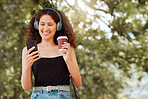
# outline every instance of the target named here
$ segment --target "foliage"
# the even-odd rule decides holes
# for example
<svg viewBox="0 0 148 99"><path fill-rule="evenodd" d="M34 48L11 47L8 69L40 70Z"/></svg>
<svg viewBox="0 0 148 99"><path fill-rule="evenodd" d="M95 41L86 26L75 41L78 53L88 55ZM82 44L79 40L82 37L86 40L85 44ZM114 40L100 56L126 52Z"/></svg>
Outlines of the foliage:
<svg viewBox="0 0 148 99"><path fill-rule="evenodd" d="M33 5L31 1L29 0L22 0L20 1L16 0L10 1L12 0L3 0L1 1L0 2L1 15L2 17L0 19L0 42L0 73L1 71L0 80L0 87L1 85L0 92L0 98L3 99L9 98L10 99L16 99L16 97L20 99L22 98L20 97L27 97L27 95L25 94L20 94L25 92L24 91L23 89L22 89L20 81L21 77L21 58L22 48L24 47L25 43L25 30L26 26L25 23L28 12L30 12L33 7Z"/></svg>

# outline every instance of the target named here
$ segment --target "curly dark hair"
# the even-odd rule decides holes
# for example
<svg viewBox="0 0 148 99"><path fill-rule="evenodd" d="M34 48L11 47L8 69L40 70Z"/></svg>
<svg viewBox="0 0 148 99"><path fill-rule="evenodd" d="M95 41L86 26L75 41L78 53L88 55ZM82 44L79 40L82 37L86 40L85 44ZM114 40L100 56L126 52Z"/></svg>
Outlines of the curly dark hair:
<svg viewBox="0 0 148 99"><path fill-rule="evenodd" d="M54 36L54 42L57 46L57 37L60 36L66 36L68 37L68 41L73 48L76 48L77 46L77 44L75 40L75 32L73 30L72 26L69 21L68 19L62 11L59 11L55 9L60 15L62 20L62 29L60 31L56 31L55 35ZM26 34L27 40L36 40L37 42L37 44L41 42L42 39L39 33L39 31L34 28L34 25L35 17L36 16L32 17L31 22L30 20L29 27L27 29ZM50 15L56 23L56 24L60 21L59 17L55 11L48 9L44 9L46 10L40 10L37 14L36 20L39 22L41 17L43 16L41 15Z"/></svg>

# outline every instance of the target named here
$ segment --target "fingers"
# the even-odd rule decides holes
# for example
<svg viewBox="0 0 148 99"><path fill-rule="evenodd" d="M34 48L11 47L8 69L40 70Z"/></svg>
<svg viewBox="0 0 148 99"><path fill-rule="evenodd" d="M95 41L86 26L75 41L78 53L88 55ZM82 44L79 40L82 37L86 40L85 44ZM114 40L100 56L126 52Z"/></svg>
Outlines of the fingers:
<svg viewBox="0 0 148 99"><path fill-rule="evenodd" d="M61 52L65 53L66 51L67 53L67 49L62 49Z"/></svg>
<svg viewBox="0 0 148 99"><path fill-rule="evenodd" d="M64 43L62 46L62 51L60 52L66 53L70 53L71 51L71 47L69 43L65 42Z"/></svg>
<svg viewBox="0 0 148 99"><path fill-rule="evenodd" d="M32 63L33 62L41 58L40 53L39 53L37 54L36 54L32 56L30 56L27 60ZM37 52L37 51L36 50L36 52Z"/></svg>
<svg viewBox="0 0 148 99"><path fill-rule="evenodd" d="M28 50L26 54L27 55L36 48L35 47L34 45L33 47Z"/></svg>
<svg viewBox="0 0 148 99"><path fill-rule="evenodd" d="M62 46L62 49L65 49L70 50L71 48L69 43L65 42L64 43Z"/></svg>
<svg viewBox="0 0 148 99"><path fill-rule="evenodd" d="M39 51L35 51L35 52L30 53L32 54L27 55L27 59L39 53Z"/></svg>
<svg viewBox="0 0 148 99"><path fill-rule="evenodd" d="M36 58L40 56L40 53L34 55L33 56L28 58L28 60L31 60Z"/></svg>
<svg viewBox="0 0 148 99"><path fill-rule="evenodd" d="M41 58L41 56L37 57L39 58L35 58L33 62Z"/></svg>
<svg viewBox="0 0 148 99"><path fill-rule="evenodd" d="M29 63L33 64L32 63L41 58L40 51L39 50L37 51L31 52L36 48L34 46L28 50L26 54L26 59Z"/></svg>
<svg viewBox="0 0 148 99"><path fill-rule="evenodd" d="M33 52L29 55L32 56L33 56L39 53L40 53L40 51L37 51Z"/></svg>

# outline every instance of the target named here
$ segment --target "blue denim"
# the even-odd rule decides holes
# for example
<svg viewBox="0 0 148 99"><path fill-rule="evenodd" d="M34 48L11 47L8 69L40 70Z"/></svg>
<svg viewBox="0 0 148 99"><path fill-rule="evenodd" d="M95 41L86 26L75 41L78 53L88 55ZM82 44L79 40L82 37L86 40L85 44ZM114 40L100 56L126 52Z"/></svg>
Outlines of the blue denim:
<svg viewBox="0 0 148 99"><path fill-rule="evenodd" d="M33 93L31 95L31 99L72 99L71 92L62 91L58 90L51 91L43 90L33 90Z"/></svg>

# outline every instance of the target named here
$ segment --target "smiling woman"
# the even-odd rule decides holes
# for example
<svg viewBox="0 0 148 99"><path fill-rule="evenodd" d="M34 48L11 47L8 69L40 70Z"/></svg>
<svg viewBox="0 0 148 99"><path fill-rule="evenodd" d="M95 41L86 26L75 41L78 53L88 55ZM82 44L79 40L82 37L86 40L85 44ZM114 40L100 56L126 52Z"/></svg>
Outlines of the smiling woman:
<svg viewBox="0 0 148 99"><path fill-rule="evenodd" d="M61 16L62 27L60 31L56 31L55 35L54 36L54 43L57 44L57 37L60 36L65 35L63 36L68 36L69 41L68 41L72 47L76 48L77 46L77 44L75 40L75 34L72 28L72 26L69 21L68 19L63 12L59 11L56 11L60 14L60 17L58 16L56 12L51 10L49 11L48 9L44 9L46 10L40 11L39 12L37 15L37 16L32 17L31 21L30 22L29 27L28 27L26 32L27 40L37 40L37 43L40 43L42 38L41 37L39 34L39 33L38 29L35 29L34 26L35 18L37 22L41 21L40 20L40 17L45 14L47 15L51 15L50 16L54 21L57 25L60 21L60 18ZM38 24L40 23L36 23ZM56 28L58 28L57 26Z"/></svg>
<svg viewBox="0 0 148 99"><path fill-rule="evenodd" d="M35 47L30 48L28 51L26 47L25 46L22 52L22 74L21 81L23 89L27 91L31 88L32 84L32 71L33 71L35 79L35 83L33 88L33 92L31 96L31 99L37 99L35 98L46 99L72 99L69 86L70 82L70 77L71 75L74 85L78 88L81 86L82 82L80 73L75 54L74 48L76 48L77 47L75 39L75 33L74 33L71 25L67 17L61 12L51 8L46 8L41 10L31 19L30 24L27 30L27 40L35 40L37 43L38 51L32 52L33 51ZM68 38L68 42L64 42L62 46L63 51L59 52L57 41L57 36L67 36Z"/></svg>
<svg viewBox="0 0 148 99"><path fill-rule="evenodd" d="M40 35L42 38L43 39L49 40L53 40L52 37L53 39L56 32L56 24L52 18L50 18L52 17L48 15L44 15L40 18L39 25L39 31Z"/></svg>

